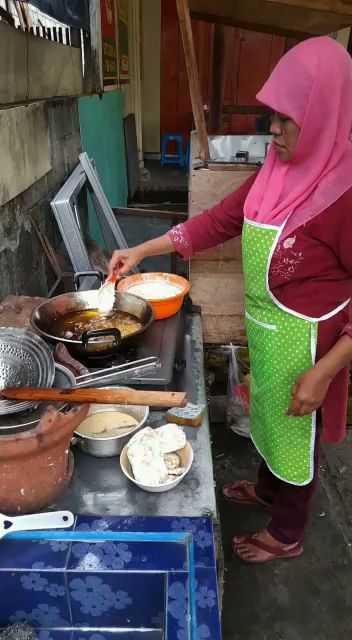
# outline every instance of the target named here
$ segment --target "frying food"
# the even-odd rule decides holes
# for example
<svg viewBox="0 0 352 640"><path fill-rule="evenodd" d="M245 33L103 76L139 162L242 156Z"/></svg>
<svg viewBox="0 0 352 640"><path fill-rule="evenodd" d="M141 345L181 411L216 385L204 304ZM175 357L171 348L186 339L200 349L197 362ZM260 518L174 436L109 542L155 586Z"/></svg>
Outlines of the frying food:
<svg viewBox="0 0 352 640"><path fill-rule="evenodd" d="M72 312L60 318L55 329L56 335L67 339L80 340L85 332L90 331L94 331L104 329L119 329L122 338L135 334L142 328L142 323L134 316L125 312L119 311L108 316L104 316L96 309Z"/></svg>

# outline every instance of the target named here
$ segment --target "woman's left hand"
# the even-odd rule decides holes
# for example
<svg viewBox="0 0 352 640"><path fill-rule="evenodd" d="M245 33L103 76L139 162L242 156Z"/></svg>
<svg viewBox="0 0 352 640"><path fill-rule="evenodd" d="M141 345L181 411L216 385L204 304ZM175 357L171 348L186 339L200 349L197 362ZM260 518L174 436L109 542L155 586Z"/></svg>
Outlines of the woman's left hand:
<svg viewBox="0 0 352 640"><path fill-rule="evenodd" d="M331 382L331 378L320 368L314 367L299 377L292 389L292 399L291 404L288 410L288 415L298 417L308 415L312 413L322 406Z"/></svg>

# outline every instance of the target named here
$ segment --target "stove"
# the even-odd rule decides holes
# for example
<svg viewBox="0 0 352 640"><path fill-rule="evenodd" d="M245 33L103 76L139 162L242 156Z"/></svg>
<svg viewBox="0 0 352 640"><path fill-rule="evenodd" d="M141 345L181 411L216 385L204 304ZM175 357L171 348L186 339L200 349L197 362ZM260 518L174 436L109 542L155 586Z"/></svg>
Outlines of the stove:
<svg viewBox="0 0 352 640"><path fill-rule="evenodd" d="M175 372L184 366L184 360L180 358L179 354L183 355L184 349L183 343L184 311L180 311L177 315L167 319L155 321L142 335L139 343L128 350L115 355L110 358L99 359L93 364L91 360L88 364L89 371L93 372L104 367L107 374L110 367L132 361L152 356L157 357L160 362L160 366L153 370L140 374L136 377L128 378L128 385L154 387L164 389L168 389L173 381ZM124 384L122 379L119 384Z"/></svg>

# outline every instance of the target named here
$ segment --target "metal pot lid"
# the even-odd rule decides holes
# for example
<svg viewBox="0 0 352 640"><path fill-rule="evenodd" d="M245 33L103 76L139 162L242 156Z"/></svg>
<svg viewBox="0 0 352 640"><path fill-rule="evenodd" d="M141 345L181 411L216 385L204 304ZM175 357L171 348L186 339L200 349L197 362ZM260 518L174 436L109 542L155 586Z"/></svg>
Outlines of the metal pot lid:
<svg viewBox="0 0 352 640"><path fill-rule="evenodd" d="M0 436L7 436L26 431L35 428L38 423L50 404L52 405L52 403L41 403L38 407L33 410L25 411L17 414L0 416ZM62 365L55 363L54 379L53 386L57 388L72 388L75 384L75 377L71 372L71 371ZM65 403L56 403L56 408L61 410L66 406Z"/></svg>
<svg viewBox="0 0 352 640"><path fill-rule="evenodd" d="M51 387L55 376L55 365L52 353L44 340L28 329L5 328L0 328L0 388L25 386L42 387ZM18 413L35 408L35 402L19 402L0 400L0 416Z"/></svg>

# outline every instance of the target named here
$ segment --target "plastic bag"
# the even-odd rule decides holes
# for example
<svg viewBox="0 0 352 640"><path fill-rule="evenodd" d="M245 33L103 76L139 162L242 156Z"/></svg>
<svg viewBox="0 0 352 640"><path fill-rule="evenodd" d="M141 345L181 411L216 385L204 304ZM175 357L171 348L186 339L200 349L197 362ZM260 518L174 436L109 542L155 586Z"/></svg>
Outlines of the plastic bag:
<svg viewBox="0 0 352 640"><path fill-rule="evenodd" d="M249 409L250 397L250 370L248 352L247 348L230 345L229 350L228 394L227 415L227 425L235 434L245 437L250 437Z"/></svg>

